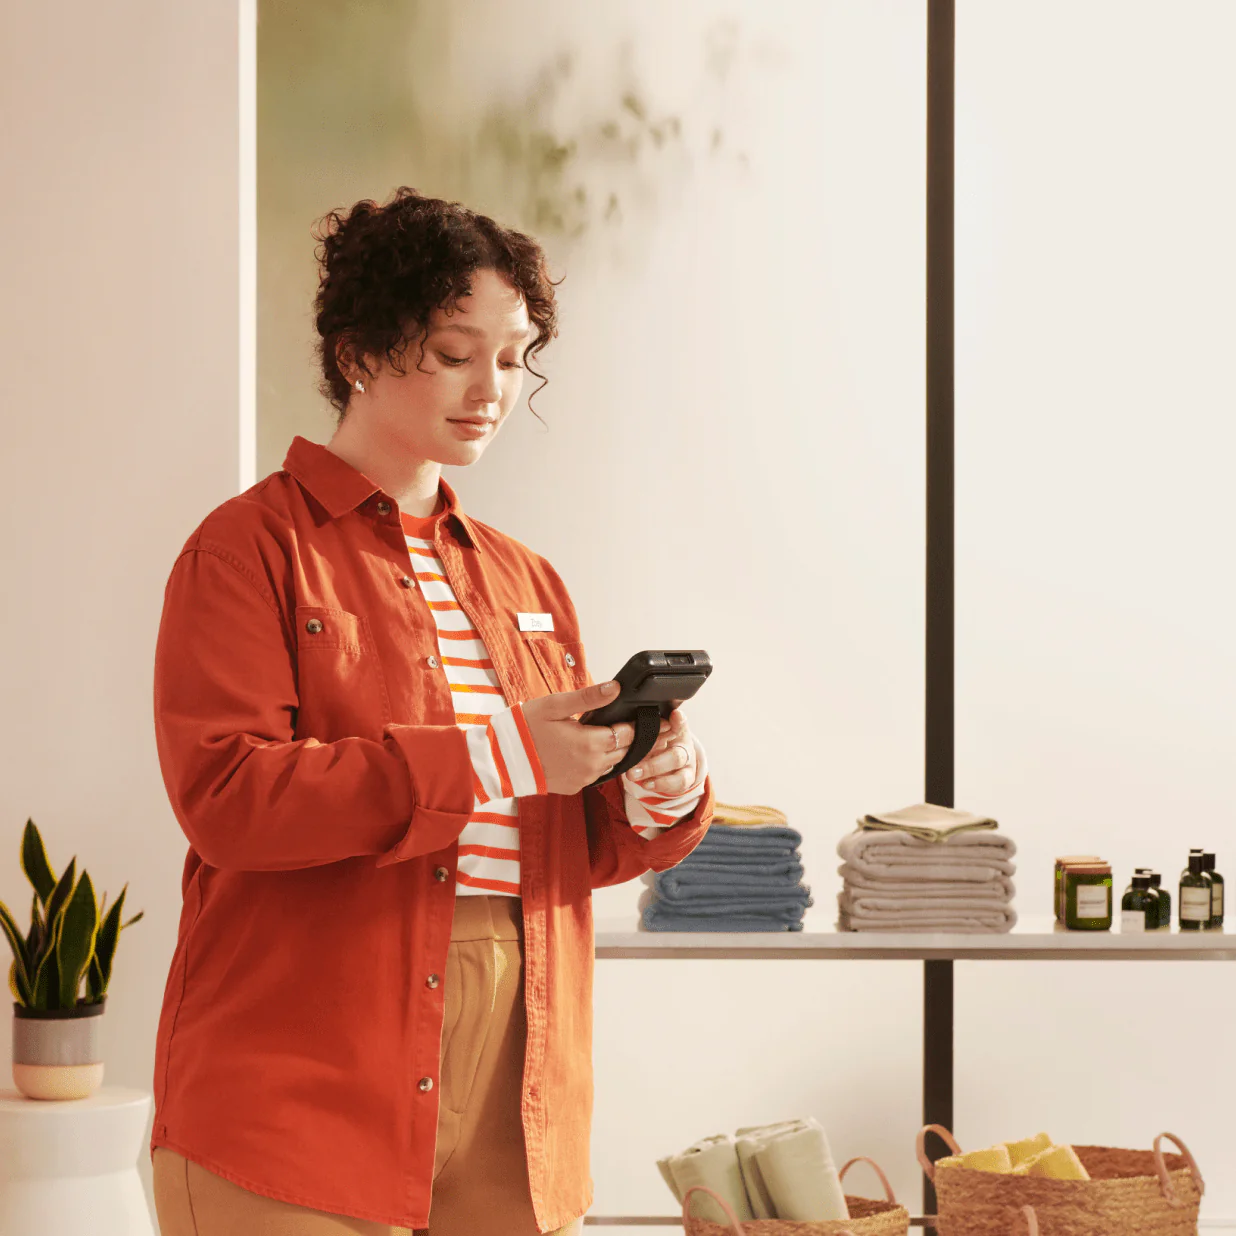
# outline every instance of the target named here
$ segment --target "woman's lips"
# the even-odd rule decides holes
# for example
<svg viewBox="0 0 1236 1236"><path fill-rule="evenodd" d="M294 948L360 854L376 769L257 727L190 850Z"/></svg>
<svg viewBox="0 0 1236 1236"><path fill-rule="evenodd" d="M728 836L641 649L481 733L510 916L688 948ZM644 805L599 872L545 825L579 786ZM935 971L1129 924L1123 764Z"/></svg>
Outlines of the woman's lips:
<svg viewBox="0 0 1236 1236"><path fill-rule="evenodd" d="M478 438L484 436L495 423L494 421L484 420L458 420L452 419L449 423L455 425L458 431L469 437Z"/></svg>

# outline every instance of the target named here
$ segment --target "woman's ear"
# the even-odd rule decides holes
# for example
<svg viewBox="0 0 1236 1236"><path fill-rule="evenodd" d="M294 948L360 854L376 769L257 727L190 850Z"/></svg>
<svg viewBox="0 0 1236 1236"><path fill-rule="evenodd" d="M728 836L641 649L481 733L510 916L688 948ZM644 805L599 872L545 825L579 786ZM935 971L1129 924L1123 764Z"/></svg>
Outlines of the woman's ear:
<svg viewBox="0 0 1236 1236"><path fill-rule="evenodd" d="M340 372L346 382L351 386L358 375L353 342L346 336L341 336L335 347L335 359Z"/></svg>

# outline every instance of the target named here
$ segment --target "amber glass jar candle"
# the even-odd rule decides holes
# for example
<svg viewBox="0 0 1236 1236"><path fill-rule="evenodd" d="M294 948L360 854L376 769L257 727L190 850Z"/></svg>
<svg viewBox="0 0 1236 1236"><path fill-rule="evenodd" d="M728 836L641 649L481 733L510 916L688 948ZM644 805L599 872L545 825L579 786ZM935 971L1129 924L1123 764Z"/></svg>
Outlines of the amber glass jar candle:
<svg viewBox="0 0 1236 1236"><path fill-rule="evenodd" d="M1112 890L1112 876L1110 864L1097 863L1068 867L1065 872L1065 926L1071 930L1110 930L1113 919Z"/></svg>
<svg viewBox="0 0 1236 1236"><path fill-rule="evenodd" d="M1055 865L1054 891L1055 903L1055 920L1062 923L1065 919L1065 893L1064 874L1068 867L1079 864L1101 864L1103 860L1100 856L1087 855L1058 856Z"/></svg>

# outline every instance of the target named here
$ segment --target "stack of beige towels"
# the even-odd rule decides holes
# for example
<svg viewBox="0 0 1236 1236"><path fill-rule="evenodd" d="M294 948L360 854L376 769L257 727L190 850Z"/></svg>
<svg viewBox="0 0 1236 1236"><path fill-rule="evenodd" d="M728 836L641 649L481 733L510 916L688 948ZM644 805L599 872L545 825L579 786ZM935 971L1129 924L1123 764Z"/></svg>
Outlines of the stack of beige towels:
<svg viewBox="0 0 1236 1236"><path fill-rule="evenodd" d="M845 1197L823 1127L812 1117L738 1129L734 1135L723 1134L705 1137L679 1154L658 1160L658 1168L681 1207L686 1190L703 1184L726 1200L740 1220L775 1218L808 1222L850 1218ZM729 1221L721 1207L706 1193L692 1194L690 1216L727 1225Z"/></svg>
<svg viewBox="0 0 1236 1236"><path fill-rule="evenodd" d="M844 863L838 870L844 882L839 898L839 931L999 933L1011 931L1018 919L1013 907L1016 846L1012 839L999 833L996 819L932 804L923 803L884 814L863 816L855 831L842 838L837 850Z"/></svg>

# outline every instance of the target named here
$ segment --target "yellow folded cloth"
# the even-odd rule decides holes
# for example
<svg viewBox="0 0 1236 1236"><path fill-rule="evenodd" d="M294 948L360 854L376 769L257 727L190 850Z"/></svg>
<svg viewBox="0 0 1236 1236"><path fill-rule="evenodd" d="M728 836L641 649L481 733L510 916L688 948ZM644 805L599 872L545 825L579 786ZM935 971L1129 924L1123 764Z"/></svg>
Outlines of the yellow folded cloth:
<svg viewBox="0 0 1236 1236"><path fill-rule="evenodd" d="M788 821L786 814L774 807L757 805L738 805L715 802L712 823L727 825L750 826L785 826Z"/></svg>
<svg viewBox="0 0 1236 1236"><path fill-rule="evenodd" d="M1014 1167L1028 1160L1041 1152L1051 1148L1053 1144L1050 1137L1047 1133L1043 1132L1035 1136L1021 1141L1004 1143L1008 1150L1011 1162Z"/></svg>
<svg viewBox="0 0 1236 1236"><path fill-rule="evenodd" d="M1042 1151L1016 1167L1011 1174L1022 1176L1069 1180L1087 1181L1091 1178L1071 1145L1054 1145Z"/></svg>
<svg viewBox="0 0 1236 1236"><path fill-rule="evenodd" d="M992 1147L943 1158L936 1161L935 1165L936 1169L958 1167L974 1170L1007 1174L1011 1172L1011 1162L1008 1147L1002 1143Z"/></svg>

